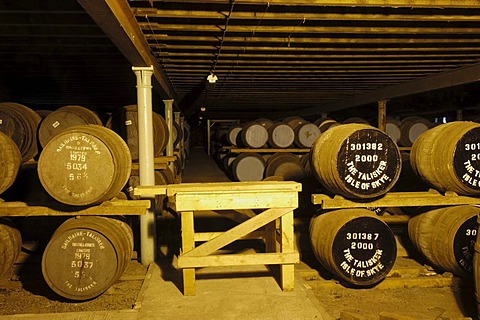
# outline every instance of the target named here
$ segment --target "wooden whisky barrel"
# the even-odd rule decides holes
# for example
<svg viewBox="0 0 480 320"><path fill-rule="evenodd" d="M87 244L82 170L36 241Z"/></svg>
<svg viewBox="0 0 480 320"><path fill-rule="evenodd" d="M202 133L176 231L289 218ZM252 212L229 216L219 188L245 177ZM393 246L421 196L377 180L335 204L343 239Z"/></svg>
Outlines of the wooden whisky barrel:
<svg viewBox="0 0 480 320"><path fill-rule="evenodd" d="M138 174L130 176L128 180L127 185L126 192L127 190L128 195L131 199L136 200L140 199L142 197L134 195L134 188L140 185L140 178ZM166 176L157 169L154 174L155 178L155 185L165 185L170 184ZM155 195L155 208L158 213L162 212L164 208L164 204L165 196L163 195Z"/></svg>
<svg viewBox="0 0 480 320"><path fill-rule="evenodd" d="M42 262L42 273L49 287L60 296L68 299L80 301L92 299L103 293L117 281L124 272L131 258L133 250L133 233L127 223L119 219L93 216L84 216L70 219L65 222L56 230L43 253Z"/></svg>
<svg viewBox="0 0 480 320"><path fill-rule="evenodd" d="M465 206L453 206L433 210L422 213L409 219L408 228L409 237L414 246L427 260L433 267L441 271L446 271L451 272L459 276L472 276L473 270L473 264L474 244L477 237L477 232L478 228L477 217L480 213L480 208L473 206L463 205Z"/></svg>
<svg viewBox="0 0 480 320"><path fill-rule="evenodd" d="M19 169L21 165L22 158L19 150L17 146L13 140L8 136L4 133L0 131L0 163L2 164L0 167L0 194L7 190L14 182L18 173Z"/></svg>
<svg viewBox="0 0 480 320"><path fill-rule="evenodd" d="M477 315L480 315L480 236L479 238L477 234L476 240L474 246L473 268L475 295L476 304L477 308ZM480 222L480 216L478 217L477 218L477 226Z"/></svg>
<svg viewBox="0 0 480 320"><path fill-rule="evenodd" d="M95 124L96 125L102 125L100 118L92 111L82 106L74 105L69 105L60 108L52 112L45 117L40 124L38 133L40 145L44 147L50 139L62 131L71 127L81 125Z"/></svg>
<svg viewBox="0 0 480 320"><path fill-rule="evenodd" d="M440 125L429 130L420 136L413 145L410 153L412 169L427 183L434 188L442 192L447 191L452 191L464 195L480 195L480 124L472 122L457 121Z"/></svg>
<svg viewBox="0 0 480 320"><path fill-rule="evenodd" d="M62 132L51 139L43 149L38 162L38 172L40 181L47 192L58 201L70 205L91 205L100 203L111 199L119 193L125 185L130 175L131 167L131 159L128 147L121 137L111 130L101 126L91 125L73 127Z"/></svg>
<svg viewBox="0 0 480 320"><path fill-rule="evenodd" d="M403 146L409 147L413 145L413 144L421 134L428 130L432 127L432 123L428 120L422 117L416 116L413 116L402 119L400 123L400 127L401 135L398 143Z"/></svg>
<svg viewBox="0 0 480 320"><path fill-rule="evenodd" d="M286 148L291 147L295 140L295 133L293 129L287 124L282 122L278 122L270 126L268 130L268 142L271 147L276 148Z"/></svg>
<svg viewBox="0 0 480 320"><path fill-rule="evenodd" d="M349 124L354 123L370 125L369 121L360 117L350 117L346 119L341 123L345 124Z"/></svg>
<svg viewBox="0 0 480 320"><path fill-rule="evenodd" d="M129 105L124 107L121 111L114 114L107 121L106 126L114 131L123 138L129 147L131 156L133 160L138 160L138 145L139 141L138 134L138 109L137 105ZM154 157L158 157L161 156L167 145L170 135L166 121L160 114L153 112L152 117L153 133Z"/></svg>
<svg viewBox="0 0 480 320"><path fill-rule="evenodd" d="M349 198L373 198L383 195L393 187L399 176L401 168L401 157L397 146L388 135L376 128L367 125L352 123L333 127L321 134L312 147L311 151L311 163L315 175L326 189Z"/></svg>
<svg viewBox="0 0 480 320"><path fill-rule="evenodd" d="M398 143L401 137L400 121L396 119L392 118L387 118L386 121L386 126L385 130L386 132L392 139L395 143Z"/></svg>
<svg viewBox="0 0 480 320"><path fill-rule="evenodd" d="M294 129L298 127L298 126L308 122L308 121L301 117L297 116L294 116L283 119L285 120L282 121L287 124Z"/></svg>
<svg viewBox="0 0 480 320"><path fill-rule="evenodd" d="M232 174L236 181L260 181L264 178L265 165L265 161L262 156L257 153L252 153L242 153L238 155L235 159L232 164Z"/></svg>
<svg viewBox="0 0 480 320"><path fill-rule="evenodd" d="M319 136L320 136L321 132L318 126L313 123L307 122L300 125L295 128L295 145L300 148L310 148Z"/></svg>
<svg viewBox="0 0 480 320"><path fill-rule="evenodd" d="M22 163L32 159L38 153L37 138L37 133L41 118L35 111L21 104L10 102L0 103L0 131L2 131L14 141L18 147L22 156Z"/></svg>
<svg viewBox="0 0 480 320"><path fill-rule="evenodd" d="M238 137L242 129L242 126L240 125L231 126L226 135L227 141L231 146L237 146Z"/></svg>
<svg viewBox="0 0 480 320"><path fill-rule="evenodd" d="M312 218L310 224L310 238L314 254L320 263L337 278L344 283L362 287L375 285L386 277L393 266L396 258L396 242L392 230L372 212L366 209L342 209L323 213Z"/></svg>
<svg viewBox="0 0 480 320"><path fill-rule="evenodd" d="M306 174L304 169L298 157L290 153L276 153L274 156L270 157L267 163L265 170L265 177L277 176L282 177L282 180L287 181L294 181L301 182L305 178Z"/></svg>
<svg viewBox="0 0 480 320"><path fill-rule="evenodd" d="M6 278L11 272L18 255L20 252L22 244L22 240L21 235L18 229L14 226L12 222L6 218L0 216L0 279Z"/></svg>
<svg viewBox="0 0 480 320"><path fill-rule="evenodd" d="M262 124L255 122L251 122L244 125L240 133L241 137L241 141L242 141L244 146L250 148L260 148L266 145L268 141L268 132L266 128Z"/></svg>
<svg viewBox="0 0 480 320"><path fill-rule="evenodd" d="M317 126L318 126L321 132L322 133L329 129L330 127L339 125L341 124L331 118L323 117L318 119L314 122Z"/></svg>

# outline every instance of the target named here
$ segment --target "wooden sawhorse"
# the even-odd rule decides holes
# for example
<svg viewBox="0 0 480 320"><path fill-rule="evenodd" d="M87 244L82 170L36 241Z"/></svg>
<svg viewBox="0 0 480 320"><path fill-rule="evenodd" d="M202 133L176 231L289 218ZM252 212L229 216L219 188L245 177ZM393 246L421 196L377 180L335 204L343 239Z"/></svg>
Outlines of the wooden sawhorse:
<svg viewBox="0 0 480 320"><path fill-rule="evenodd" d="M163 186L137 187L134 194L142 195L166 194L173 209L180 213L181 221L182 250L176 261L176 266L182 270L183 276L183 295L196 295L195 268L218 266L264 265L280 265L280 285L284 291L292 291L294 286L294 264L299 262L299 254L295 246L293 212L298 206L298 193L301 189L301 184L288 181L265 181L261 182L186 183ZM228 210L233 210L244 218L243 222L224 232L212 232L196 233L194 227L194 212L207 210L215 211ZM242 254L213 254L218 250L235 241L258 236L259 232L265 240L266 246L266 253ZM255 214L251 209L263 209L261 213ZM195 248L195 242L205 242ZM262 231L255 231L263 227Z"/></svg>

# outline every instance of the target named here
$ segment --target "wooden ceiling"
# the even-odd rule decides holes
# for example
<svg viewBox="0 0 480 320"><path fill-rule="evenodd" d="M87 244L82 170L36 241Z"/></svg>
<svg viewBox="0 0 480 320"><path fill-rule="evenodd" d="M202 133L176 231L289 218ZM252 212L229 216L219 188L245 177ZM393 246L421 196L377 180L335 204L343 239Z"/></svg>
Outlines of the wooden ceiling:
<svg viewBox="0 0 480 320"><path fill-rule="evenodd" d="M49 60L42 70L55 69L53 77L65 96L70 91L64 87L72 86L88 96L88 102L95 107L116 107L134 102L135 80L130 66L155 66L156 104L162 99L174 99L176 107L190 118L198 117L203 106L205 117L219 119L231 118L252 119L259 117L276 118L297 115L316 117L323 113L346 115L368 116L378 100L388 100L387 112L392 115L443 110L475 110L479 108L480 50L480 0L340 0L336 1L304 0L193 0L189 1L151 0L78 0L48 1L43 6L31 3L30 7L20 8L12 1L0 11L0 30L1 60L23 70L19 60L28 61L31 69L36 62ZM206 80L211 73L219 79L213 85ZM10 87L4 76L0 84ZM17 73L15 82L22 82Z"/></svg>

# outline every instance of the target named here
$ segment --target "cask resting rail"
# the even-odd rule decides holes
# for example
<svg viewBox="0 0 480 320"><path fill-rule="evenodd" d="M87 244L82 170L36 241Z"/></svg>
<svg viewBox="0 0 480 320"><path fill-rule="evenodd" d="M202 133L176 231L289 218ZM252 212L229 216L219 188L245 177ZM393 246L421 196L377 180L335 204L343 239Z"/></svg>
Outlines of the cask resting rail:
<svg viewBox="0 0 480 320"><path fill-rule="evenodd" d="M106 201L98 205L90 207L75 207L63 205L58 205L50 207L44 206L32 206L23 202L4 202L0 201L0 216L20 216L24 217L33 216L69 216L92 215L143 215L151 205L149 200L113 200L109 201Z"/></svg>
<svg viewBox="0 0 480 320"><path fill-rule="evenodd" d="M460 205L470 204L471 205L480 204L480 198L474 197L457 195L456 193L447 191L443 194L435 190L431 189L429 191L423 192L393 192L385 194L384 196L377 199L366 201L357 201L346 199L342 196L336 195L333 198L327 195L321 194L313 194L311 198L312 203L319 205L323 209L359 208L374 207L396 207L419 206L437 206Z"/></svg>
<svg viewBox="0 0 480 320"><path fill-rule="evenodd" d="M170 205L179 212L181 219L182 250L180 254L174 261L175 266L183 270L183 295L196 295L195 274L195 268L219 266L266 265L272 264L280 266L280 285L284 291L294 290L294 264L299 262L299 254L294 245L293 212L298 206L298 193L301 189L301 184L288 181L264 181L262 182L190 183L168 185L164 186L144 186L135 188L134 195L153 195L160 194L167 195ZM196 233L194 229L194 212L206 210L235 210L246 219L242 222L225 232L206 233ZM266 247L266 253L246 254L216 254L218 250L237 240L260 236L264 239ZM249 209L263 209L261 213L255 214ZM195 242L200 240L207 241L196 247Z"/></svg>

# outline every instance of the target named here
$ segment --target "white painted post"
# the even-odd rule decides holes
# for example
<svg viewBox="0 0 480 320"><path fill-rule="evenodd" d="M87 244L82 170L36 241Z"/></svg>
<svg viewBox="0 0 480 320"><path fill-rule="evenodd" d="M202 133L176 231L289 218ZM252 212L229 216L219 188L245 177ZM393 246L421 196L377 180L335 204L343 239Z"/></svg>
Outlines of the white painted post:
<svg viewBox="0 0 480 320"><path fill-rule="evenodd" d="M152 92L151 77L153 73L153 66L149 67L131 67L137 78L137 87L138 123L139 155L139 173L141 186L151 186L155 184L153 136L152 113ZM140 248L141 264L147 265L155 261L156 243L156 228L154 211L150 208L145 215L140 216ZM144 198L151 199L152 203L155 199L154 195L150 196L143 196Z"/></svg>

